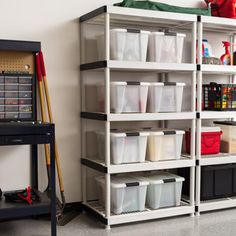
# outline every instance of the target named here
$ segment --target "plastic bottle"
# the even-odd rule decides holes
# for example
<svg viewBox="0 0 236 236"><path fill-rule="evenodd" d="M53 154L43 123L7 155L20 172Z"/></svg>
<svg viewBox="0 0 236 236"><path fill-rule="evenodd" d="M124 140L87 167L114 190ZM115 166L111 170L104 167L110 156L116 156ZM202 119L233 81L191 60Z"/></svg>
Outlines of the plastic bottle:
<svg viewBox="0 0 236 236"><path fill-rule="evenodd" d="M202 42L204 46L204 51L203 56L206 57L212 57L213 55L212 54L212 50L211 46L208 41L207 39L203 39Z"/></svg>
<svg viewBox="0 0 236 236"><path fill-rule="evenodd" d="M231 64L231 60L229 48L230 46L230 42L226 41L221 42L224 44L225 50L225 54L223 54L220 58L221 61L223 65L229 65Z"/></svg>

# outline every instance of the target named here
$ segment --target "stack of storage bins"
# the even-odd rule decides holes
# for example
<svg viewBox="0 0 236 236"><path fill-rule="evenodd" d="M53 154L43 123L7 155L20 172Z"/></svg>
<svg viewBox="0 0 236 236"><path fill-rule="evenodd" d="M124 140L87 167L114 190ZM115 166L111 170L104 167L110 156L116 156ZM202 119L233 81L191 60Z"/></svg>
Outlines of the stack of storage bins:
<svg viewBox="0 0 236 236"><path fill-rule="evenodd" d="M145 131L127 131L111 130L110 136L111 144L111 163L116 164L140 162L145 162L145 156L147 160L152 161L178 160L181 157L182 143L184 131L178 130L162 130L154 131L150 129ZM98 154L100 159L104 159L105 153L105 134L101 131L97 131Z"/></svg>
<svg viewBox="0 0 236 236"><path fill-rule="evenodd" d="M179 206L184 178L167 172L158 171L158 172L146 174L123 175L111 176L111 211L115 214L145 210L145 204L152 209ZM143 163L145 160L152 161L179 160L181 156L182 144L183 136L185 132L180 130L141 130L135 131L111 130L110 135L111 164L115 165L133 163ZM152 32L117 28L110 30L110 59L124 61L140 61L144 62L148 60L152 62L163 63L181 63L185 35L176 33ZM114 81L110 83L110 112L117 113L144 113L147 111L151 113L164 112L181 112L182 107L183 89L186 83L157 83L125 81ZM97 131L98 152L100 159L104 159L105 155L105 132ZM102 175L96 178L99 191L99 201L104 207L105 203L105 179ZM99 110L104 112L104 85L98 84L97 86ZM103 49L105 41L104 35L97 36L97 46L99 59L104 60L105 58Z"/></svg>
<svg viewBox="0 0 236 236"><path fill-rule="evenodd" d="M141 174L130 176L128 175L112 176L111 181L111 211L115 214L119 214L128 212L141 211L145 211L145 202L148 208L155 209L166 207L174 207L180 205L182 189L184 178L167 172L160 171L155 173L149 174ZM99 203L103 206L105 206L105 176L98 176L96 180L98 188L98 193Z"/></svg>

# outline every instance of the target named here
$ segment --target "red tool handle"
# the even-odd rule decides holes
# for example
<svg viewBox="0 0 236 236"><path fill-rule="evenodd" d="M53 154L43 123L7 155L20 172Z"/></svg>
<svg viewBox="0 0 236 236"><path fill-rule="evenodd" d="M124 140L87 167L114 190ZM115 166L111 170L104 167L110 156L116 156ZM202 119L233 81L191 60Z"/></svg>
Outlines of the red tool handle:
<svg viewBox="0 0 236 236"><path fill-rule="evenodd" d="M37 78L39 82L42 81L42 75L40 63L40 59L39 54L36 54L36 64Z"/></svg>
<svg viewBox="0 0 236 236"><path fill-rule="evenodd" d="M26 189L26 194L27 194L25 198L23 195L19 194L17 194L18 196L19 197L24 200L30 205L33 203L31 196L31 189L29 185Z"/></svg>
<svg viewBox="0 0 236 236"><path fill-rule="evenodd" d="M40 63L42 76L45 77L46 75L46 71L45 66L44 59L42 51L39 52Z"/></svg>

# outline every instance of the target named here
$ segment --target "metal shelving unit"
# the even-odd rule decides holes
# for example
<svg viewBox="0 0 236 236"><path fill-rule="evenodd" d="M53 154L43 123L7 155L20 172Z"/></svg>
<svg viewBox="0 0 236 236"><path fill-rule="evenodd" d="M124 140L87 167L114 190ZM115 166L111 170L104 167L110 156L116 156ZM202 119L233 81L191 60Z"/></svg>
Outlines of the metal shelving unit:
<svg viewBox="0 0 236 236"><path fill-rule="evenodd" d="M236 207L236 198L228 198L218 199L206 201L201 201L200 197L201 193L201 166L228 164L235 163L236 159L236 156L224 153L221 153L217 155L201 156L201 133L202 121L208 119L236 119L236 111L203 111L201 106L202 102L202 85L204 80L203 75L208 75L210 74L227 76L229 78L228 82L233 83L234 81L234 77L236 74L236 66L208 65L203 65L202 63L201 44L203 36L203 32L215 33L220 36L221 34L229 36L230 42L234 42L234 36L236 32L236 22L232 19L204 16L198 16L198 50L197 55L199 55L199 63L197 66L198 71L197 72L197 114L196 129L197 133L196 142L196 210L196 215L200 215L201 212L209 211L228 208L232 207Z"/></svg>
<svg viewBox="0 0 236 236"><path fill-rule="evenodd" d="M110 6L104 6L85 15L80 17L80 46L81 63L80 68L81 72L80 76L81 84L81 129L82 151L82 157L81 161L82 167L83 205L86 210L91 212L99 218L108 228L112 225L180 215L184 215L189 214L193 216L195 208L194 195L195 173L195 138L196 116L195 108L196 86L196 72L197 68L195 60L196 56L197 15L181 14L134 9ZM164 73L175 72L182 73L189 73L191 80L191 108L189 112L173 113L158 113L118 114L110 113L110 90L111 72L116 71L127 72ZM150 162L129 164L117 165L111 165L110 158L110 130L112 122L130 122L165 121L168 120L191 120L191 155L188 157L184 156L179 160L156 162ZM155 210L147 209L142 212L127 213L118 215L111 214L110 195L110 183L112 174L167 169L185 168L184 167L190 168L190 195L188 203L184 199L179 207L173 207ZM178 30L190 31L192 41L191 46L192 57L190 63L177 64L171 63L137 62L116 61L110 60L110 27L133 27L141 29L156 30L158 29L165 30L171 29ZM105 113L86 111L85 107L86 83L85 73L90 73L94 71L100 71L104 72L105 100ZM105 160L103 161L88 158L86 152L86 133L85 122L93 120L105 126ZM86 61L86 52L85 33L86 27L91 27L96 26L103 27L103 31L105 36L105 56L104 60ZM97 201L88 201L87 197L86 180L87 182L86 173L88 168L105 174L106 178L106 200L105 209L99 205Z"/></svg>

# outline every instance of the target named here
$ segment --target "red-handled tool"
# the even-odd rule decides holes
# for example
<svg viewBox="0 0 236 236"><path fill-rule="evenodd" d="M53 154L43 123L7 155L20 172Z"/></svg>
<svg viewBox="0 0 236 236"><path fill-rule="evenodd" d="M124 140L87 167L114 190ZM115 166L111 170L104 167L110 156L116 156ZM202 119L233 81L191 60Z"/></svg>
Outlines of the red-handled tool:
<svg viewBox="0 0 236 236"><path fill-rule="evenodd" d="M42 79L43 79L41 71L40 60L39 54L36 54L36 64L37 76L39 88L40 100L41 107L41 111L42 121L45 122L46 122L46 118L45 105L43 89ZM50 183L50 152L49 147L46 143L44 146L45 152L45 156L47 169L48 181L48 185L46 190L48 190Z"/></svg>
<svg viewBox="0 0 236 236"><path fill-rule="evenodd" d="M46 99L47 106L49 119L50 123L53 123L53 117L52 113L51 104L49 93L48 85L47 81L46 72L44 61L43 53L41 52L39 52L40 66L43 79L42 79L45 91ZM60 190L62 203L63 209L64 207L66 202L65 200L64 189L64 185L62 177L61 167L60 162L58 149L57 142L55 142L55 156L57 171L59 183Z"/></svg>

